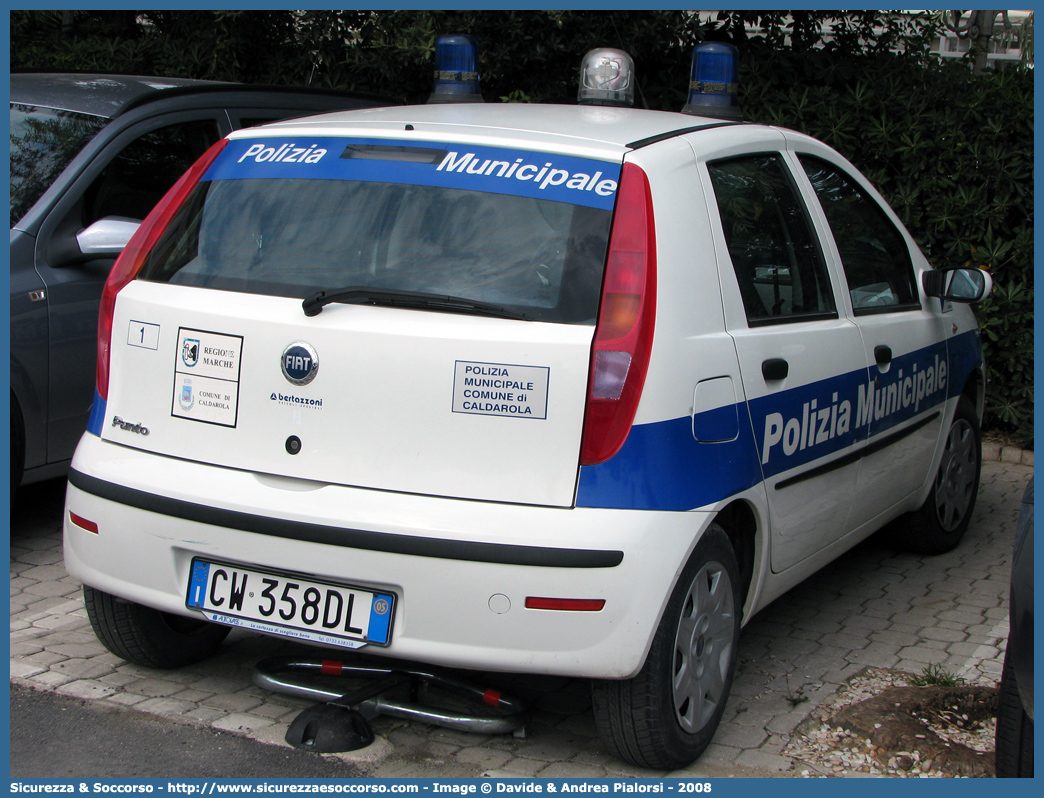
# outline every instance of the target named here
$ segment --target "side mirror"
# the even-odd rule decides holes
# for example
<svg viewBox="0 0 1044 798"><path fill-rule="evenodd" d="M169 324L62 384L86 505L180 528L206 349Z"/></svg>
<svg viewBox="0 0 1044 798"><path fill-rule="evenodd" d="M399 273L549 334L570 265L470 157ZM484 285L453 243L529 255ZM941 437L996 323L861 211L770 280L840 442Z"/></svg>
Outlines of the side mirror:
<svg viewBox="0 0 1044 798"><path fill-rule="evenodd" d="M953 268L928 271L922 274L922 284L926 295L944 300L966 303L976 303L988 297L993 287L992 279L988 272L974 268Z"/></svg>
<svg viewBox="0 0 1044 798"><path fill-rule="evenodd" d="M82 254L91 257L116 257L127 244L140 225L142 221L126 217L110 216L101 219L76 234L76 241Z"/></svg>

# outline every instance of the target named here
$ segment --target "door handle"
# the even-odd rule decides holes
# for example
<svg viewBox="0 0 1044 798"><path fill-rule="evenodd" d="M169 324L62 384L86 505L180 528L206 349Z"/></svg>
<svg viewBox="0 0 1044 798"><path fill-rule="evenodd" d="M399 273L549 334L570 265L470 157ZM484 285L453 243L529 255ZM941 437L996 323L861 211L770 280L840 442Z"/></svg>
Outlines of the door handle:
<svg viewBox="0 0 1044 798"><path fill-rule="evenodd" d="M771 358L762 362L762 372L763 376L766 381L779 381L784 379L788 376L789 370L789 364L785 359L779 358Z"/></svg>
<svg viewBox="0 0 1044 798"><path fill-rule="evenodd" d="M892 351L889 346L881 345L875 346L874 353L876 362L879 368L883 368L888 366L892 359Z"/></svg>

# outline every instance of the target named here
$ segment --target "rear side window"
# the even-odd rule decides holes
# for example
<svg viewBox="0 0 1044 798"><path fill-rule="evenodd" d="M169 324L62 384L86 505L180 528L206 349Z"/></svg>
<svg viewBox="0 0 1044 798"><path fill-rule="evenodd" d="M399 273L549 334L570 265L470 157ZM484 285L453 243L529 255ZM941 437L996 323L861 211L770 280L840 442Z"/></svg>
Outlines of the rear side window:
<svg viewBox="0 0 1044 798"><path fill-rule="evenodd" d="M859 315L920 307L914 282L913 268L906 241L878 204L851 177L834 165L813 156L802 154L799 158L818 196L840 254L855 313Z"/></svg>
<svg viewBox="0 0 1044 798"><path fill-rule="evenodd" d="M823 259L804 206L778 154L760 154L711 163L708 166L725 238L739 285L748 322L753 326L814 318L836 318L836 307Z"/></svg>
<svg viewBox="0 0 1044 798"><path fill-rule="evenodd" d="M304 298L321 289L370 288L459 297L516 309L528 318L573 323L595 323L619 165L540 153L427 145L420 147L336 139L288 148L312 163L288 164L275 160L288 142L262 140L264 146L240 139L230 143L173 221L143 267L141 279L252 293Z"/></svg>

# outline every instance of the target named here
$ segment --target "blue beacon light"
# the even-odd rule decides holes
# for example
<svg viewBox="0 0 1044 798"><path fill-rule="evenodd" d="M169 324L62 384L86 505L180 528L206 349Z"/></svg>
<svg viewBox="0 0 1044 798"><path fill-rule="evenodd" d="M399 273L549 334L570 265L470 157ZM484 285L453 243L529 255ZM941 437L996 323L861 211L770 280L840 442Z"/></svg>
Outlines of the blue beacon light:
<svg viewBox="0 0 1044 798"><path fill-rule="evenodd" d="M738 50L733 45L713 42L706 42L694 47L688 99L682 113L739 121L743 121L742 113L737 103Z"/></svg>
<svg viewBox="0 0 1044 798"><path fill-rule="evenodd" d="M435 53L434 89L427 102L432 103L484 103L481 93L477 65L478 59L477 54L478 46L475 39L466 35L446 35L439 38L436 44Z"/></svg>

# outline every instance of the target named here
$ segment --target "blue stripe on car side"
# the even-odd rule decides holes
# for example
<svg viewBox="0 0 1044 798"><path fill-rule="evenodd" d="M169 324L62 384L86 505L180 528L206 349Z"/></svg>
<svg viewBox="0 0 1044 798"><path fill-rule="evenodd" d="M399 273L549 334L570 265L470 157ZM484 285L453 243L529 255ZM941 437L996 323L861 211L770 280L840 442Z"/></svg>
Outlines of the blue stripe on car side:
<svg viewBox="0 0 1044 798"><path fill-rule="evenodd" d="M87 425L86 431L99 437L101 436L105 418L107 405L106 400L102 399L96 388L93 402Z"/></svg>
<svg viewBox="0 0 1044 798"><path fill-rule="evenodd" d="M981 363L981 344L976 330L893 359L887 373L865 368L752 400L746 407L741 403L734 406L741 418L739 438L723 443L700 443L693 437L693 419L684 417L633 427L622 449L606 463L580 468L576 506L581 507L682 511L712 504L754 486L763 479L807 464L845 449L856 451L867 441L959 395L972 370ZM721 420L732 418L732 407L701 413L694 423L706 438Z"/></svg>
<svg viewBox="0 0 1044 798"><path fill-rule="evenodd" d="M962 391L965 383L972 372L983 364L983 356L981 338L975 330L954 337L947 342L948 350L948 361L955 378L949 382L949 393L951 397L959 395Z"/></svg>
<svg viewBox="0 0 1044 798"><path fill-rule="evenodd" d="M687 510L717 501L722 497L746 490L763 480L745 407L737 406L742 418L739 438L723 443L700 443L693 437L691 417L684 417L657 423L634 426L620 451L604 464L581 467L576 506L627 509Z"/></svg>
<svg viewBox="0 0 1044 798"><path fill-rule="evenodd" d="M870 396L868 371L865 367L841 375L754 399L748 405L759 460L766 478L818 460L825 456L865 442L868 436L866 425L858 420L861 390L864 404Z"/></svg>

